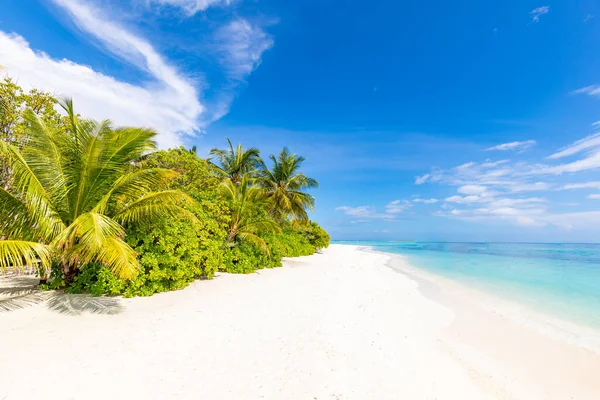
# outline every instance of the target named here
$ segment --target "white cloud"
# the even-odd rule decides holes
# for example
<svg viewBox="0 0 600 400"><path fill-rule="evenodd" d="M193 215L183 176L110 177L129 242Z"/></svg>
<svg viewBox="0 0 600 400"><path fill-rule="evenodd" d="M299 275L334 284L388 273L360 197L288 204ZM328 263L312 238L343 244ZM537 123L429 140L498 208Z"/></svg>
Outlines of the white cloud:
<svg viewBox="0 0 600 400"><path fill-rule="evenodd" d="M271 48L274 43L273 38L259 26L251 23L245 19L239 18L228 23L215 32L213 50L220 64L226 73L229 87L221 94L216 106L213 119L218 119L229 112L229 107L235 96L233 90L239 85L245 83L247 76L261 64L263 53Z"/></svg>
<svg viewBox="0 0 600 400"><path fill-rule="evenodd" d="M395 220L397 215L405 211L409 208L413 206L408 200L395 200L385 205L385 212L382 213L377 211L375 207L367 205L354 207L344 206L338 207L334 210L344 212L346 215L360 218L360 220L350 221L352 223L363 222L367 219L382 219L390 221Z"/></svg>
<svg viewBox="0 0 600 400"><path fill-rule="evenodd" d="M430 178L430 174L425 174L421 176L417 176L415 180L415 184L420 185L425 183Z"/></svg>
<svg viewBox="0 0 600 400"><path fill-rule="evenodd" d="M100 120L110 118L117 124L122 125L151 126L159 131L158 141L162 148L182 144L179 133L192 134L196 129L196 122L204 108L199 104L192 87L179 88L178 85L184 81L179 81L172 86L170 82L162 80L142 86L126 83L100 73L85 65L77 64L65 59L57 60L44 53L32 50L24 38L14 34L7 34L0 31L0 58L4 67L4 73L14 78L25 88L37 88L52 92L59 96L67 95L74 99L76 111L84 116Z"/></svg>
<svg viewBox="0 0 600 400"><path fill-rule="evenodd" d="M147 0L148 3L154 3L158 5L167 6L177 7L182 9L188 16L192 16L198 12L203 11L207 9L211 6L223 4L224 5L229 5L231 1L227 0Z"/></svg>
<svg viewBox="0 0 600 400"><path fill-rule="evenodd" d="M561 149L557 152L547 157L549 159L558 159L573 155L588 150L593 149L597 149L600 145L600 133L596 133L579 140Z"/></svg>
<svg viewBox="0 0 600 400"><path fill-rule="evenodd" d="M218 35L219 42L215 48L219 48L218 61L227 77L227 83L212 92L210 104L199 101L203 94L197 89L209 87L202 74L196 71L194 80L189 78L157 51L150 41L126 28L114 19L120 12L109 7L94 8L82 0L53 0L73 21L80 30L89 35L110 53L138 68L148 80L133 84L119 80L86 66L64 59L57 59L30 47L22 36L0 32L0 60L4 68L0 73L12 77L27 89L34 87L52 92L58 96L68 96L74 99L76 111L87 117L98 119L110 118L117 125L151 126L159 132L157 139L160 147L170 147L183 144L183 136L195 134L227 113L235 95L235 88L259 65L262 52L273 45L273 39L259 28L239 18L221 28ZM229 4L229 0L151 0L156 4L180 7L188 12L200 11L218 3Z"/></svg>
<svg viewBox="0 0 600 400"><path fill-rule="evenodd" d="M506 143L501 144L491 147L484 149L487 151L498 151L517 150L522 151L535 145L537 141L533 140L528 140L526 141L518 141Z"/></svg>
<svg viewBox="0 0 600 400"><path fill-rule="evenodd" d="M547 159L554 160L576 155L580 153L584 153L583 158L572 162L553 166L542 165L538 165L531 169L530 174L552 174L559 175L565 173L572 173L596 169L600 168L600 133L596 133L579 140L561 149L557 152L547 157Z"/></svg>
<svg viewBox="0 0 600 400"><path fill-rule="evenodd" d="M470 195L478 195L483 193L487 191L489 189L485 186L481 185L465 185L460 187L457 191L460 193Z"/></svg>
<svg viewBox="0 0 600 400"><path fill-rule="evenodd" d="M198 113L204 109L197 101L197 91L190 81L184 77L158 53L148 41L131 33L123 27L112 21L98 9L94 9L76 0L52 0L57 4L63 7L69 14L80 29L94 36L106 46L108 50L127 61L149 73L159 81L182 97L178 102L182 104L186 103L191 99L195 99L187 107Z"/></svg>
<svg viewBox="0 0 600 400"><path fill-rule="evenodd" d="M263 53L272 47L274 43L272 37L268 34L259 26L251 23L247 19L239 18L228 23L218 30L215 35L215 48L217 51L220 62L233 79L242 80L260 65Z"/></svg>
<svg viewBox="0 0 600 400"><path fill-rule="evenodd" d="M463 196L465 197L454 195L456 196L452 196L445 199L446 202L464 204L479 202L481 201L481 197L476 195Z"/></svg>
<svg viewBox="0 0 600 400"><path fill-rule="evenodd" d="M342 206L337 208L334 210L343 212L347 215L355 217L360 217L361 219L370 218L393 219L396 217L392 214L382 213L378 213L374 207L370 206L360 206L354 207L346 206Z"/></svg>
<svg viewBox="0 0 600 400"><path fill-rule="evenodd" d="M574 91L573 93L578 94L587 94L591 96L600 96L600 85L589 85L591 86L584 87Z"/></svg>
<svg viewBox="0 0 600 400"><path fill-rule="evenodd" d="M595 127L600 126L600 121L597 121L591 124L591 125Z"/></svg>
<svg viewBox="0 0 600 400"><path fill-rule="evenodd" d="M600 181L592 181L594 182L589 182L570 184L565 185L561 187L561 190L582 189L600 189Z"/></svg>
<svg viewBox="0 0 600 400"><path fill-rule="evenodd" d="M536 8L529 13L532 17L532 22L535 23L539 22L540 16L543 15L548 14L550 10L550 6L543 6Z"/></svg>
<svg viewBox="0 0 600 400"><path fill-rule="evenodd" d="M536 219L530 217L524 216L517 216L515 220L518 225L524 226L539 227L545 226L548 224L545 222L536 220Z"/></svg>
<svg viewBox="0 0 600 400"><path fill-rule="evenodd" d="M417 198L412 200L415 203L432 204L437 203L438 201L438 199L433 198L429 199L425 199Z"/></svg>
<svg viewBox="0 0 600 400"><path fill-rule="evenodd" d="M555 200L539 197L514 197L518 193L544 191L551 195L559 190L584 189L600 190L600 181L568 183L572 174L560 175L567 172L574 173L600 168L600 134L595 134L574 142L551 155L547 160L553 160L574 157L573 161L561 164L543 164L530 161L511 162L506 160L494 161L487 160L481 163L471 161L446 170L434 168L428 173L428 180L438 182L443 185L457 187L457 194L446 198L440 209L432 215L471 221L503 221L519 225L532 227L553 226L569 229L595 229L600 221L600 211L586 210L576 213L561 212L560 206L573 206L574 202L565 202L565 194ZM546 182L539 181L540 174L557 175ZM587 197L600 200L600 194L595 193ZM577 207L592 207L590 203Z"/></svg>
<svg viewBox="0 0 600 400"><path fill-rule="evenodd" d="M550 189L550 185L544 182L534 182L536 183L532 183L516 184L513 186L509 187L509 191L514 193L518 192L537 191L545 191Z"/></svg>
<svg viewBox="0 0 600 400"><path fill-rule="evenodd" d="M369 206L364 206L352 207L346 206L336 207L336 211L343 211L345 214L353 216L368 216L373 215L374 211L373 207Z"/></svg>
<svg viewBox="0 0 600 400"><path fill-rule="evenodd" d="M386 213L392 214L396 214L401 213L405 211L413 205L409 202L405 200L394 200L386 205Z"/></svg>
<svg viewBox="0 0 600 400"><path fill-rule="evenodd" d="M533 169L530 174L550 174L559 175L565 173L574 173L583 171L594 170L600 168L600 152L595 152L584 158L580 160L569 163L557 165L558 166L545 166Z"/></svg>
<svg viewBox="0 0 600 400"><path fill-rule="evenodd" d="M151 126L159 131L158 142L163 147L181 144L181 134L194 134L198 128L198 122L206 109L199 101L195 84L184 76L161 56L148 41L131 33L105 16L101 10L91 8L76 0L53 0L56 4L62 7L80 29L94 36L111 52L147 73L152 78L147 83L131 84L100 73L88 66L77 64L65 59L54 59L45 53L31 49L26 39L18 35L0 32L0 54L5 74L14 78L24 87L34 87L53 92L58 96L68 96L74 99L77 113L97 119L111 118L116 124Z"/></svg>

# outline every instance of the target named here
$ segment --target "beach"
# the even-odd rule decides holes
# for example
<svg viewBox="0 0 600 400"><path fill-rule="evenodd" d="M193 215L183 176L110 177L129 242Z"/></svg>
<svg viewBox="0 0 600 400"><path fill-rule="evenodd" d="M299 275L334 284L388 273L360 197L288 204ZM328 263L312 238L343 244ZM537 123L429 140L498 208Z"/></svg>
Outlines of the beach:
<svg viewBox="0 0 600 400"><path fill-rule="evenodd" d="M600 399L600 357L594 348L544 329L509 304L499 305L480 294L413 268L401 257L374 252L357 246L333 245L319 254L285 260L283 268L267 269L248 275L218 274L213 280L197 281L184 290L131 299L45 294L16 310L0 312L0 336L2 340L0 386L0 399L99 399L104 398L265 399ZM28 278L0 278L0 293L18 293L10 287L26 286Z"/></svg>

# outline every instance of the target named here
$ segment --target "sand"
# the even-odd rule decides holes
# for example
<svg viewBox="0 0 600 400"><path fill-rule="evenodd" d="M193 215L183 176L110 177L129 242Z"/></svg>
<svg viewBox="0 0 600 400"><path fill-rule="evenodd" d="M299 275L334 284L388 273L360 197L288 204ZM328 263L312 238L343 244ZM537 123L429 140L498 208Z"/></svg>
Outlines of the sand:
<svg viewBox="0 0 600 400"><path fill-rule="evenodd" d="M29 294L5 287L27 286L27 278L0 279L0 294L25 295L6 307L14 310L0 313L0 399L140 399L445 399L600 399L600 384L590 379L573 379L577 374L600 375L600 370L582 371L598 365L598 354L509 319L439 283L418 275L401 259L371 252L352 246L333 245L322 254L285 261L285 267L244 275L221 274L210 281L197 281L184 290L156 295L149 298L121 299L49 294L27 300ZM529 368L542 368L562 360L579 364L550 369L550 373L527 372ZM528 351L528 345L541 337L545 339L535 351ZM545 346L561 345L558 354ZM498 334L506 327L507 335Z"/></svg>

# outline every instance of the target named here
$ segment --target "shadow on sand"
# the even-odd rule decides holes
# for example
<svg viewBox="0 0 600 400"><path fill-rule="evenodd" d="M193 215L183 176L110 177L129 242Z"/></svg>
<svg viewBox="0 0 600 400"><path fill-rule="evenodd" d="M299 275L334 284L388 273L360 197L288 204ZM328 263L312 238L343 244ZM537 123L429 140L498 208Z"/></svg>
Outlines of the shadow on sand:
<svg viewBox="0 0 600 400"><path fill-rule="evenodd" d="M61 291L40 291L38 285L38 278L32 276L24 275L16 276L12 276L0 277L0 312L9 312L41 304L45 305L50 310L65 315L77 316L86 313L112 315L120 313L125 310L118 298L102 297L94 297L89 295L79 294L67 294Z"/></svg>

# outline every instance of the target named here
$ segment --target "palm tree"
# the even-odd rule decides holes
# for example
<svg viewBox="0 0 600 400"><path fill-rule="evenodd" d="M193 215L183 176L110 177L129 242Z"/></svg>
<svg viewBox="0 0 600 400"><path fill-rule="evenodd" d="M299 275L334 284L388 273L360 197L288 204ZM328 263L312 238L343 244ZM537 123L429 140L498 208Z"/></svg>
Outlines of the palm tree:
<svg viewBox="0 0 600 400"><path fill-rule="evenodd" d="M272 202L270 213L276 220L280 221L290 216L293 222L308 221L307 209L313 211L315 203L314 197L304 191L307 189L319 187L316 180L298 172L305 158L289 152L287 147L280 152L278 157L271 155L269 156L273 163L272 170L263 164L257 179L256 184L265 190L267 196Z"/></svg>
<svg viewBox="0 0 600 400"><path fill-rule="evenodd" d="M60 104L67 113L68 125L62 129L54 129L48 126L30 109L25 114L30 127L28 144L21 150L0 140L0 155L7 158L14 179L10 189L0 189L0 270L38 268L43 282L51 263L59 266L67 283L72 282L79 269L91 262L99 262L109 267L119 278L128 279L135 277L140 267L135 251L122 239L125 235L124 225L132 223L150 223L158 218L185 214L190 215L180 205L193 200L177 190L156 191L173 177L174 171L157 168L135 168L134 163L143 155L155 149L155 131L143 128L113 128L109 120L100 122L81 119L74 113L72 102L67 100Z"/></svg>
<svg viewBox="0 0 600 400"><path fill-rule="evenodd" d="M242 178L239 184L235 184L230 178L223 181L220 187L222 195L229 203L231 210L231 219L229 223L227 239L229 246L233 247L239 242L246 241L255 244L262 248L268 253L268 247L264 240L257 234L264 233L280 232L281 230L278 224L269 217L267 211L269 205L269 201L266 197L264 191L259 188L250 186L250 179L247 175Z"/></svg>
<svg viewBox="0 0 600 400"><path fill-rule="evenodd" d="M241 144L234 148L230 140L226 139L229 145L229 149L217 149L215 148L210 151L211 156L216 156L219 160L220 166L211 162L212 167L217 174L225 178L229 178L235 184L239 184L246 174L254 174L257 169L261 164L260 153L259 149L254 147L244 150Z"/></svg>

